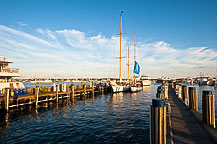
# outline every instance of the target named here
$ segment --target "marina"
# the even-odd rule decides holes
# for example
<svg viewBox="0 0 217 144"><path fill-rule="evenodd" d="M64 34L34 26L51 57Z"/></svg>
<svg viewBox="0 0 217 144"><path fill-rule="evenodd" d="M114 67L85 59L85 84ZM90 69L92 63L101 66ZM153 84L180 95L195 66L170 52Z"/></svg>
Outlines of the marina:
<svg viewBox="0 0 217 144"><path fill-rule="evenodd" d="M85 131L98 131L100 137L104 135L104 139L97 138L97 135L86 135L86 139L78 139L85 133L76 134L78 138L72 139L63 138L66 136L65 135L55 138L55 142L61 142L61 138L66 142L75 142L84 143L88 141L93 144L95 139L99 142L111 143L113 141L117 141L124 144L127 141L140 143L144 141L148 143L150 140L149 130L150 126L149 116L150 112L150 107L152 100L156 98L156 94L158 88L161 84L154 83L150 86L143 87L142 91L134 93L129 92L115 93L111 93L105 85L100 87L100 84L95 84L93 96L93 89L88 85L76 85L74 91L74 97L73 95L73 91L69 90L69 86L67 86L66 92L58 91L60 92L41 92L42 88L45 89L45 86L42 86L38 95L38 104L37 101L37 93L33 95L30 94L17 96L19 103L13 105L14 100L13 96L9 101L8 114L2 114L4 107L1 107L1 111L2 117L1 122L2 140L5 142L13 142L13 139L17 139L16 136L11 138L7 136L10 128L16 126L17 118L24 122L27 117L31 121L27 122L30 124L37 119L45 119L50 117L49 115L56 111L59 111L53 116L55 122L56 117L59 122L64 121L58 128L65 127L66 121L63 119L69 119L69 116L74 115L73 118L77 117L77 121L84 119L86 120L73 125L63 131L63 132L80 130L81 127L77 127L80 125L85 125L86 122L92 121L90 127ZM195 115L191 113L185 104L179 100L174 89L169 86L168 93L168 102L170 103L171 111L171 125L172 141L176 143L179 142L195 143L205 141L203 142L215 143L216 135L216 129L212 135L202 129L211 129L206 127L196 120ZM216 97L216 89L213 87L201 87L193 85L197 87L198 95L198 114L200 118L202 111L202 97L201 92L208 89L213 91L213 92ZM54 125L48 122L48 127L44 128L38 128L41 130L34 134L36 139L33 137L22 137L22 142L28 142L28 140L33 139L37 142L38 137L43 137L44 130ZM88 110L88 113L98 115L95 121L95 116L89 117L86 112L82 113L86 116L79 115L82 114L76 110L76 107ZM102 120L106 122L110 120L114 121L114 123L102 124ZM27 130L28 131L35 127L30 126ZM26 87L31 84L26 82ZM118 122L120 125L119 129L117 126ZM60 86L66 85L63 82ZM0 103L4 103L3 98ZM62 120L58 118L64 116ZM17 135L15 130L13 135ZM117 115L122 116L119 119ZM44 139L49 141L45 136ZM34 89L38 89L37 85ZM50 132L54 133L54 129ZM198 137L194 137L196 133ZM107 126L111 124L114 126ZM47 89L53 89L48 87ZM215 116L215 122L217 117Z"/></svg>
<svg viewBox="0 0 217 144"><path fill-rule="evenodd" d="M116 1L100 1L96 0L88 1L68 1L34 0L30 2L26 0L18 1L6 0L8 1L0 1L0 128L0 144L42 144L46 143L51 144L67 143L84 144L191 144L217 144L217 45L216 41L217 33L216 29L217 23L217 1L190 1L186 0L178 1L126 1L122 0Z"/></svg>
<svg viewBox="0 0 217 144"><path fill-rule="evenodd" d="M140 143L146 142L155 143L178 143L182 142L191 143L217 143L217 133L215 124L217 119L216 111L216 86L215 79L211 80L210 78L201 77L190 81L189 83L188 79L172 80L165 78L154 80L149 79L148 76L139 77L140 71L140 66L134 59L134 75L132 79L122 80L123 79L110 80L112 79L91 80L83 81L78 79L74 80L59 81L55 82L51 79L37 80L33 81L20 79L16 82L11 73L16 73L18 78L20 73L11 71L5 58L2 58L1 72L5 74L1 74L0 112L2 116L0 122L0 129L3 133L0 136L4 143L12 142L7 136L4 136L4 132L11 127L11 123L16 122L16 117L25 117L27 113L33 121L32 116L40 118L40 114L45 110L48 114L54 109L59 110L59 106L68 107L76 106L76 102L80 102L84 101L84 108L86 108L86 102L98 105L93 108L103 107L103 117L105 122L109 121L107 113L113 113L112 109L119 111L121 115L125 111L131 111L131 103L141 103L138 107L135 104L136 113L140 115L142 111L143 113L140 126L133 126L137 122L134 116L126 117L130 121L125 125L125 121L119 130L117 126L111 131L110 127L100 124L100 128L95 129L96 131L100 130L100 137L91 142L92 137L87 137L87 141L83 139L64 139L64 142L83 143L89 142L90 143L100 142L107 143L113 143L113 141L121 143L126 143L126 141ZM137 131L138 128L142 128L138 136L137 133L131 133L132 129ZM99 103L93 101L96 99L104 99L105 101ZM59 138L53 141L62 142L63 134ZM29 142L28 138L23 137L21 142ZM121 106L116 108L116 105L123 105L127 109L123 111ZM205 92L208 93L209 99L204 96ZM141 105L145 106L147 110L142 110ZM118 138L115 137L113 131L119 136ZM87 117L85 123L92 118ZM214 85L209 85L207 82L208 81ZM109 137L104 136L109 132ZM122 133L122 127L126 127ZM85 135L81 133L78 137ZM89 113L96 113L94 110ZM111 103L109 107L106 103ZM130 104L127 108L125 104ZM65 131L71 131L71 127L69 129ZM41 130L39 134L44 133ZM17 138L13 136L12 140ZM18 132L14 131L15 135ZM97 131L94 135L96 136ZM111 119L116 119L116 117ZM131 128L131 123L133 123Z"/></svg>

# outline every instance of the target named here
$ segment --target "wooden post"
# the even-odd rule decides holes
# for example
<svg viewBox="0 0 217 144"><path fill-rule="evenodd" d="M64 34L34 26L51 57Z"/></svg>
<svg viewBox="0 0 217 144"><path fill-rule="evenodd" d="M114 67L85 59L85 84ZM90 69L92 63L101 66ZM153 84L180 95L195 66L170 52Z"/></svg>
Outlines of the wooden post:
<svg viewBox="0 0 217 144"><path fill-rule="evenodd" d="M156 98L159 98L164 99L165 97L164 87L160 86L158 86L157 91Z"/></svg>
<svg viewBox="0 0 217 144"><path fill-rule="evenodd" d="M192 110L198 111L198 105L197 92L195 87L189 87L189 109L194 109Z"/></svg>
<svg viewBox="0 0 217 144"><path fill-rule="evenodd" d="M202 94L202 117L203 123L207 123L206 124L211 126L215 128L215 111L214 98L214 94L213 96L212 91L206 90L204 90Z"/></svg>
<svg viewBox="0 0 217 144"><path fill-rule="evenodd" d="M39 88L38 83L36 83L35 94L36 104L36 108L38 106L38 102L39 92Z"/></svg>
<svg viewBox="0 0 217 144"><path fill-rule="evenodd" d="M165 94L163 90L162 89L158 89L157 91L156 98L166 99L165 98Z"/></svg>
<svg viewBox="0 0 217 144"><path fill-rule="evenodd" d="M164 91L164 98L168 99L168 88L167 84L163 84L162 87Z"/></svg>
<svg viewBox="0 0 217 144"><path fill-rule="evenodd" d="M10 83L10 96L14 96L13 85L13 83Z"/></svg>
<svg viewBox="0 0 217 144"><path fill-rule="evenodd" d="M182 85L179 85L178 88L178 97L181 101L182 99Z"/></svg>
<svg viewBox="0 0 217 144"><path fill-rule="evenodd" d="M187 85L183 85L182 88L182 99L183 101L187 106L188 102L188 89Z"/></svg>
<svg viewBox="0 0 217 144"><path fill-rule="evenodd" d="M9 95L10 93L10 89L9 88L5 88L4 99L5 105L5 109L8 113L9 107L9 103L10 99L9 101L10 97Z"/></svg>
<svg viewBox="0 0 217 144"><path fill-rule="evenodd" d="M94 81L92 81L92 96L94 96Z"/></svg>
<svg viewBox="0 0 217 144"><path fill-rule="evenodd" d="M72 81L71 93L73 100L74 98L74 92L75 94L74 89L74 83Z"/></svg>
<svg viewBox="0 0 217 144"><path fill-rule="evenodd" d="M178 98L179 94L179 85L176 85L175 89L176 91L176 95Z"/></svg>
<svg viewBox="0 0 217 144"><path fill-rule="evenodd" d="M102 91L102 95L104 92L104 85L101 83L102 85L101 87Z"/></svg>
<svg viewBox="0 0 217 144"><path fill-rule="evenodd" d="M56 84L54 83L52 83L52 92L56 92Z"/></svg>
<svg viewBox="0 0 217 144"><path fill-rule="evenodd" d="M60 86L60 90L63 92L66 92L66 83L62 83Z"/></svg>
<svg viewBox="0 0 217 144"><path fill-rule="evenodd" d="M150 123L151 129L151 144L166 144L166 112L166 100L164 99L152 99L151 112L151 125Z"/></svg>
<svg viewBox="0 0 217 144"><path fill-rule="evenodd" d="M59 81L56 86L56 100L58 104L58 100L59 96L58 98L59 86Z"/></svg>
<svg viewBox="0 0 217 144"><path fill-rule="evenodd" d="M86 83L84 86L84 97L86 94Z"/></svg>
<svg viewBox="0 0 217 144"><path fill-rule="evenodd" d="M97 84L97 89L100 95L101 91L100 88L100 84Z"/></svg>

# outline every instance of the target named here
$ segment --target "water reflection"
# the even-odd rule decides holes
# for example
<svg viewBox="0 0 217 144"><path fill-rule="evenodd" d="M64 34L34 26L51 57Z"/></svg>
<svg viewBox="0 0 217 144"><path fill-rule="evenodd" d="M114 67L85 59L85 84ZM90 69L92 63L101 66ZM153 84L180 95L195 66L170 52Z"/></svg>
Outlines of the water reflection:
<svg viewBox="0 0 217 144"><path fill-rule="evenodd" d="M143 92L143 93L150 94L151 92L151 85L149 86L143 86L143 90L142 88Z"/></svg>

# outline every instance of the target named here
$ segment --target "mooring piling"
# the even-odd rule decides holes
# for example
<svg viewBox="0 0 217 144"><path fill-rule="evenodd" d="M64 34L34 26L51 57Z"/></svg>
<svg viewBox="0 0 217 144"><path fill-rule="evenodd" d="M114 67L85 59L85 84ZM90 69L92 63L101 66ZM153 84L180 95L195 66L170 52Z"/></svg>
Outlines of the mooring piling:
<svg viewBox="0 0 217 144"><path fill-rule="evenodd" d="M182 99L185 104L188 105L188 89L187 85L182 85Z"/></svg>
<svg viewBox="0 0 217 144"><path fill-rule="evenodd" d="M5 103L4 106L5 104L5 109L8 113L9 108L9 104L10 100L9 95L10 97L10 89L9 88L5 88L4 99Z"/></svg>
<svg viewBox="0 0 217 144"><path fill-rule="evenodd" d="M151 112L151 139L150 139L152 144L166 144L166 112L166 100L164 99L152 99Z"/></svg>
<svg viewBox="0 0 217 144"><path fill-rule="evenodd" d="M92 81L92 86L91 84L92 88L92 95L94 98L94 81Z"/></svg>
<svg viewBox="0 0 217 144"><path fill-rule="evenodd" d="M35 103L36 105L36 109L38 105L39 93L39 88L38 83L36 83L35 94L36 101Z"/></svg>
<svg viewBox="0 0 217 144"><path fill-rule="evenodd" d="M164 91L164 95L165 99L168 99L168 85L166 83L162 85Z"/></svg>
<svg viewBox="0 0 217 144"><path fill-rule="evenodd" d="M159 98L164 99L165 98L165 94L163 89L160 85L157 90L156 98Z"/></svg>
<svg viewBox="0 0 217 144"><path fill-rule="evenodd" d="M190 87L188 88L189 90L189 109L191 109L197 111L198 111L198 102L197 91L195 87Z"/></svg>
<svg viewBox="0 0 217 144"><path fill-rule="evenodd" d="M74 83L72 81L71 88L71 93L73 99L74 97L74 93L75 95L74 88Z"/></svg>
<svg viewBox="0 0 217 144"><path fill-rule="evenodd" d="M58 97L59 93L59 83L57 83L56 88L56 100L58 104L59 95Z"/></svg>
<svg viewBox="0 0 217 144"><path fill-rule="evenodd" d="M215 128L215 111L214 98L214 94L213 96L212 91L208 90L204 90L202 93L202 119L203 123L207 123L206 124L211 126Z"/></svg>

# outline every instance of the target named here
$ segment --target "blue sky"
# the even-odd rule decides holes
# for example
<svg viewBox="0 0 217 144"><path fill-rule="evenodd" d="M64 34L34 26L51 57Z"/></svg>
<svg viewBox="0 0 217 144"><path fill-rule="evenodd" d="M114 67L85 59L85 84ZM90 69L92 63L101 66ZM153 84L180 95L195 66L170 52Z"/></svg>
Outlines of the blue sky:
<svg viewBox="0 0 217 144"><path fill-rule="evenodd" d="M213 0L160 0L156 1L150 0L119 1L105 0L77 1L71 0L0 0L0 54L15 62L12 66L20 68L23 77L40 76L75 77L79 76L86 77L95 77L102 76L107 77L114 76L118 76L118 60L114 58L119 55L119 42L117 34L119 31L120 11L123 10L123 31L125 32L123 40L123 55L126 55L128 45L131 51L131 69L133 61L133 38L134 32L136 32L137 42L137 59L141 65L142 73L148 73L153 77L159 77L163 74L170 77L174 77L174 62L176 66L176 73L177 77L186 76L196 76L200 71L209 75L215 75L216 71L217 45L217 1ZM123 59L123 75L126 75L126 59ZM201 66L207 66L204 68L197 68Z"/></svg>

